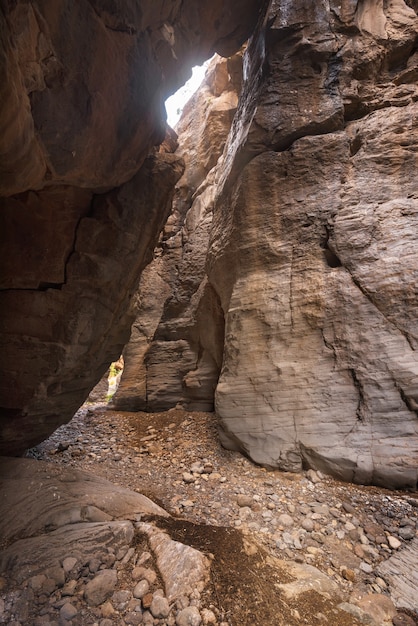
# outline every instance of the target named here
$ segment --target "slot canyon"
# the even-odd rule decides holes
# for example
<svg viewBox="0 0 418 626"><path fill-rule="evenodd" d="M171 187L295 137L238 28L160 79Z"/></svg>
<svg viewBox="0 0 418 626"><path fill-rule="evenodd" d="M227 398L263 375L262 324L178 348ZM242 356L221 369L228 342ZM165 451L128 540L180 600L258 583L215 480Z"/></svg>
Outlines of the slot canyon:
<svg viewBox="0 0 418 626"><path fill-rule="evenodd" d="M265 626L328 625L413 626L418 624L417 586L418 530L418 5L417 0L222 0L33 0L5 0L0 3L1 30L0 171L0 332L1 354L0 413L1 494L0 535L0 623L16 626L100 626L148 624L167 626ZM187 103L174 130L167 123L164 101L188 80L192 67L210 59L203 82ZM119 386L110 400L107 388L109 366L123 355Z"/></svg>

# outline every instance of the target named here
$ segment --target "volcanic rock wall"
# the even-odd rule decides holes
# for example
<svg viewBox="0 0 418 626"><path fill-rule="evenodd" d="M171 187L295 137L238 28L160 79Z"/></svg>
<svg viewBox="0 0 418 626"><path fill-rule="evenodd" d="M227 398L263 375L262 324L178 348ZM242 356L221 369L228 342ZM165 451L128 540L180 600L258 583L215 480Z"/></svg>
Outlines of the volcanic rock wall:
<svg viewBox="0 0 418 626"><path fill-rule="evenodd" d="M129 307L142 269L149 260L169 211L175 182L181 175L184 167L173 154L151 150L164 139L166 129L163 100L187 79L191 67L217 52L229 56L239 49L254 27L261 4L255 0L235 1L153 0L117 2L113 0L38 0L33 2L5 1L0 6L0 72L2 95L0 102L1 288L0 349L1 357L0 453L17 454L36 443L72 416L128 339L132 315Z"/></svg>
<svg viewBox="0 0 418 626"><path fill-rule="evenodd" d="M272 2L270 14L249 47L245 60L245 88L225 152L224 171L218 188L208 262L209 279L219 296L225 319L225 340L222 373L216 391L216 408L221 424L224 444L244 451L257 462L275 468L297 471L304 465L319 468L347 480L391 486L418 486L418 245L418 95L417 6L398 0L390 2Z"/></svg>

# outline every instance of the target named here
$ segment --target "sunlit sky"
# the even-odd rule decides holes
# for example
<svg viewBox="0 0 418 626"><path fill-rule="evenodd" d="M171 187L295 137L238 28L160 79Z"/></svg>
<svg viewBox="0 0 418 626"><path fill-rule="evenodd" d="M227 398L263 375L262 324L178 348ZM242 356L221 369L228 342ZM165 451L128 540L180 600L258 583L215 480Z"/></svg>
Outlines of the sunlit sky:
<svg viewBox="0 0 418 626"><path fill-rule="evenodd" d="M167 114L167 121L170 126L174 127L180 118L183 107L200 85L204 77L209 61L207 61L201 66L195 66L192 70L192 77L177 92L167 99L165 103Z"/></svg>

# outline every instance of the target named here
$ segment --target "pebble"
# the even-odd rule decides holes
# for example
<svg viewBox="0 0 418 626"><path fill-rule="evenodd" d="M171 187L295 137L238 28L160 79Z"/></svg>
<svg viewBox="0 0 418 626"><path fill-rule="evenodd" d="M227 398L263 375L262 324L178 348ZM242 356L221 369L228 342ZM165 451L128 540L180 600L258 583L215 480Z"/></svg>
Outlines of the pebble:
<svg viewBox="0 0 418 626"><path fill-rule="evenodd" d="M406 526L398 529L398 533L401 538L405 540L410 540L414 538L416 533L415 534L415 529L411 526Z"/></svg>
<svg viewBox="0 0 418 626"><path fill-rule="evenodd" d="M68 557L63 560L62 565L64 572L67 573L71 572L77 563L77 559L74 557Z"/></svg>
<svg viewBox="0 0 418 626"><path fill-rule="evenodd" d="M238 526L255 537L281 558L315 565L332 576L349 593L390 593L390 586L375 574L378 564L402 547L402 542L412 540L416 535L418 513L415 498L362 491L355 486L334 484L319 472L310 469L303 476L277 473L265 473L237 455L235 475L217 454L208 462L208 453L201 454L194 444L177 452L178 439L173 436L170 441L156 429L147 428L149 441L137 445L134 452L121 434L107 423L103 415L101 427L88 432L80 419L77 423L78 433L66 426L65 440L72 442L68 450L48 458L51 462L89 468L102 461L111 463L117 458L121 484L128 486L130 480L148 481L155 468L166 467L174 496L168 498L177 514L201 523L210 521L213 525ZM140 552L132 547L98 556L94 554L88 563L80 563L73 554L68 554L57 566L24 582L19 592L29 588L34 597L38 619L33 626L60 626L70 621L102 626L142 624L171 626L220 625L223 617L203 605L202 599L185 596L171 605L162 593L155 590L158 578L153 566L153 557L148 551ZM10 624L19 617L21 626L32 623L23 606L22 613L10 612L19 599L3 602L4 623ZM101 590L101 598L95 598L94 581L106 571L114 572L110 590ZM412 626L409 616L400 612L393 617L393 626ZM166 456L151 451L150 440L169 448ZM8 582L0 577L0 591L7 589ZM193 429L190 419L183 427ZM175 423L170 430L171 435L179 425ZM55 450L59 443L54 432ZM72 619L70 607L77 612ZM91 419L96 419L98 413L92 412ZM75 450L79 455L72 459ZM354 611L362 612L357 605Z"/></svg>
<svg viewBox="0 0 418 626"><path fill-rule="evenodd" d="M388 543L391 549L396 550L400 548L402 544L401 545L401 541L395 537L391 535L390 534L387 538Z"/></svg>
<svg viewBox="0 0 418 626"><path fill-rule="evenodd" d="M91 580L87 583L84 593L87 603L91 606L97 606L101 604L111 596L115 589L117 582L117 571L108 569L101 571Z"/></svg>
<svg viewBox="0 0 418 626"><path fill-rule="evenodd" d="M198 609L194 606L190 606L183 609L177 614L176 621L176 626L199 626L202 622L202 618Z"/></svg>
<svg viewBox="0 0 418 626"><path fill-rule="evenodd" d="M305 518L302 522L301 524L302 528L309 532L312 532L314 529L314 524L313 520L309 518Z"/></svg>
<svg viewBox="0 0 418 626"><path fill-rule="evenodd" d="M60 618L64 620L72 620L78 613L77 609L70 603L65 603L61 608L59 614L60 614Z"/></svg>
<svg viewBox="0 0 418 626"><path fill-rule="evenodd" d="M158 595L154 595L153 599L150 606L150 611L154 618L162 619L168 617L170 611L170 607L168 601L165 597Z"/></svg>
<svg viewBox="0 0 418 626"><path fill-rule="evenodd" d="M143 579L136 585L133 591L133 596L138 599L142 599L144 595L148 593L150 587L149 582L145 579Z"/></svg>
<svg viewBox="0 0 418 626"><path fill-rule="evenodd" d="M279 514L278 521L277 519L279 525L285 527L290 527L294 525L294 521L292 517L285 513L280 515Z"/></svg>
<svg viewBox="0 0 418 626"><path fill-rule="evenodd" d="M236 501L238 505L238 506L243 508L246 507L250 508L253 504L253 500L251 496L246 495L242 494L238 494Z"/></svg>

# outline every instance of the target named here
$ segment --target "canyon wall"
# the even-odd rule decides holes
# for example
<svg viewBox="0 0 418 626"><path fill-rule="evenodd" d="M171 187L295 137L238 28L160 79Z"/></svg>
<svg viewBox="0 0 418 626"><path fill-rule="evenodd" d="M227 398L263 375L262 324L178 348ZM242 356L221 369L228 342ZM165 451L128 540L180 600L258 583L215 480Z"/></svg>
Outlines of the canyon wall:
<svg viewBox="0 0 418 626"><path fill-rule="evenodd" d="M142 270L150 258L170 209L174 185L183 172L183 164L167 150L154 150L166 134L164 99L189 77L191 66L213 55L215 51L228 57L237 51L253 29L261 6L256 0L211 2L147 0L143 2L106 0L38 0L30 3L22 0L0 4L0 73L3 91L0 106L0 189L1 201L0 351L1 355L0 454L18 454L41 440L73 415L128 340L133 316L130 306Z"/></svg>
<svg viewBox="0 0 418 626"><path fill-rule="evenodd" d="M178 208L170 219L165 243L176 251L160 251L151 280L140 292L143 327L134 326L134 337L141 337L142 355L133 355L133 341L125 351L137 364L117 395L118 407L157 410L180 403L193 408L192 382L210 405L211 388L219 373L214 366L206 386L198 356L200 343L189 338L211 336L211 343L222 340L222 367L214 398L222 442L268 467L294 471L310 466L350 481L416 489L418 477L418 249L416 245L418 218L418 23L416 3L410 2L285 2L273 1L244 55L243 91L223 154L203 185L203 158L188 159L179 189L190 184L189 197L201 204L202 190L210 189L209 213L189 209L196 217L186 237ZM189 136L190 109L178 127L180 146L198 142L205 133L205 87L190 105L200 126ZM217 336L212 334L206 318L199 320L196 312L203 287L216 304ZM195 265L187 262L191 236L203 250L209 237L206 274L202 274L203 260L194 252ZM158 283L164 295L158 313L149 295Z"/></svg>
<svg viewBox="0 0 418 626"><path fill-rule="evenodd" d="M252 42L245 58L245 86L225 152L224 166L217 194L208 260L208 278L218 294L225 317L225 339L222 371L216 391L216 405L224 445L242 450L261 465L298 472L304 466L316 467L346 480L397 487L418 487L418 249L416 243L418 220L418 94L417 7L398 0L387 3L366 1L362 2L272 2L270 15Z"/></svg>
<svg viewBox="0 0 418 626"><path fill-rule="evenodd" d="M134 315L132 303L141 273L154 254L154 262L143 276L131 344L125 349L126 372L115 402L119 408L164 409L179 402L190 408L216 409L223 445L238 449L267 467L296 471L307 465L356 482L416 488L418 477L418 253L416 243L418 212L418 6L415 0L319 2L272 0L265 15L265 2L136 2L45 0L29 3L23 1L2 3L0 31L2 92L0 119L1 266L0 337L1 368L0 453L19 454L69 419L125 345ZM201 96L196 96L178 129L181 135L179 151L164 122L163 99L187 78L190 66L214 54L232 56L255 27L256 31L244 55L241 96L240 60L234 57L211 71ZM176 182L174 209L159 240L159 234L170 212Z"/></svg>
<svg viewBox="0 0 418 626"><path fill-rule="evenodd" d="M172 213L165 226L153 259L142 274L137 297L137 313L129 342L124 351L124 372L113 403L116 409L160 411L181 404L191 410L213 410L214 394L222 362L224 319L217 294L208 282L205 271L206 257L211 227L216 181L222 166L219 162L237 106L242 74L242 55L236 55L226 60L216 56L211 62L201 86L185 107L176 131L179 135L179 143L175 155L185 162L185 172L176 185Z"/></svg>

